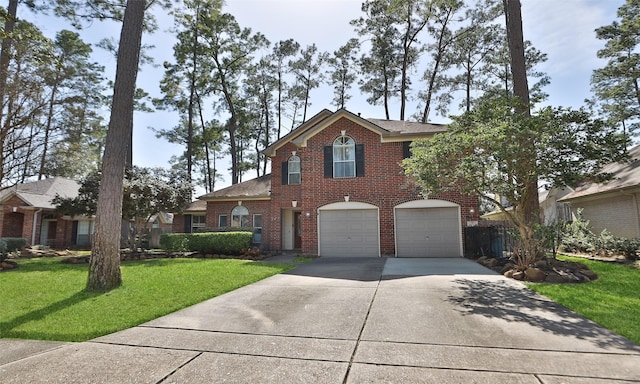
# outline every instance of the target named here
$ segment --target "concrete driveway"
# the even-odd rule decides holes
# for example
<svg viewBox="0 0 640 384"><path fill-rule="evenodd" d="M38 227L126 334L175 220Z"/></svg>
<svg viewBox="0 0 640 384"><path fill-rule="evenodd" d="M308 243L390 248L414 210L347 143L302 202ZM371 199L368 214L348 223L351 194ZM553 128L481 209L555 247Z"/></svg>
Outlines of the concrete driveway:
<svg viewBox="0 0 640 384"><path fill-rule="evenodd" d="M292 270L133 328L83 343L73 344L46 344L27 353L7 340L0 340L0 347L14 355L0 360L0 383L424 383L528 383L535 384L640 382L640 348L629 341L528 290L520 283L508 280L466 259L339 259L322 258Z"/></svg>

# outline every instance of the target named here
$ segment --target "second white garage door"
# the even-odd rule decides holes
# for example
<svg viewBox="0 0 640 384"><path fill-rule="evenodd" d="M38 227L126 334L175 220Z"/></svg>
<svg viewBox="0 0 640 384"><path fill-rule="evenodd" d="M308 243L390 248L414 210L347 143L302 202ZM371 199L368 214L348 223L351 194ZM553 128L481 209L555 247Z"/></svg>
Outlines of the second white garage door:
<svg viewBox="0 0 640 384"><path fill-rule="evenodd" d="M427 200L422 202L413 202L396 207L395 211L396 233L396 257L462 257L462 252L460 219L459 208L456 204L440 201L431 202Z"/></svg>
<svg viewBox="0 0 640 384"><path fill-rule="evenodd" d="M327 208L319 210L319 255L325 257L379 257L379 246L378 211L375 207L371 209L353 209L354 205L348 203L336 203ZM340 204L342 204L342 208L351 207L351 209L327 209L331 208L341 208Z"/></svg>

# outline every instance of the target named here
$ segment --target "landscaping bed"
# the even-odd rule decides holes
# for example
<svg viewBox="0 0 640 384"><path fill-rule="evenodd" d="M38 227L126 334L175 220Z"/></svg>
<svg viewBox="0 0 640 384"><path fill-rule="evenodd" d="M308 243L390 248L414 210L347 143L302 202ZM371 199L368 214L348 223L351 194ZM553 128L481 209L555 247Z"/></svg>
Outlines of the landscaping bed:
<svg viewBox="0 0 640 384"><path fill-rule="evenodd" d="M505 258L500 259L494 258L480 257L477 262L509 278L522 281L554 283L583 283L592 281L597 279L598 275L583 263L573 261L548 258L537 262L531 266L525 267L517 266L512 260Z"/></svg>

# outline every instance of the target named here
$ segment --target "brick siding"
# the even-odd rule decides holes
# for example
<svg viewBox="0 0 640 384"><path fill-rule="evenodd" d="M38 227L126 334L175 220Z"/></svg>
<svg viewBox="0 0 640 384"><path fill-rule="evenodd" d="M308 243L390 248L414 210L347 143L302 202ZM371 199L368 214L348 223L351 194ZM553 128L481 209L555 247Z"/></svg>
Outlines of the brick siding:
<svg viewBox="0 0 640 384"><path fill-rule="evenodd" d="M380 251L383 256L395 256L394 221L394 207L405 202L424 199L418 187L406 177L400 164L403 159L403 142L381 143L381 138L379 134L361 126L352 120L343 117L309 139L306 147L300 148L291 143L284 144L272 158L271 189L271 201L243 201L242 205L248 208L251 220L254 214L263 214L262 249L277 251L282 249L282 224L283 210L294 209L301 212L302 228L302 254L317 254L318 246L317 210L324 205L337 202L344 202L344 196L349 195L349 202L361 202L371 204L379 208L380 240ZM342 130L358 144L364 144L365 172L363 177L345 178L324 178L324 147L332 145L335 139L341 136ZM479 221L479 209L477 196L464 195L457 191L451 191L430 196L431 199L441 199L460 205L463 231L467 221ZM294 150L301 161L301 185L282 185L282 163L287 161ZM231 221L231 211L237 205L237 201L208 201L206 223L212 227L218 226L218 216L225 213ZM292 201L297 201L297 208L292 208ZM177 223L174 217L174 231Z"/></svg>

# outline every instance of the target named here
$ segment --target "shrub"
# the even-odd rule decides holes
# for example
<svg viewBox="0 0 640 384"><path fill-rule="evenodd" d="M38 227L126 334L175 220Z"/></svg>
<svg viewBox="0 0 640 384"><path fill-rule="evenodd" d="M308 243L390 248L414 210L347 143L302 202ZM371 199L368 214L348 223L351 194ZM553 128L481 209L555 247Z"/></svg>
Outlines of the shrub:
<svg viewBox="0 0 640 384"><path fill-rule="evenodd" d="M162 248L168 251L178 252L191 251L207 254L239 255L251 245L252 232L217 232L186 234L163 234L160 239L160 244Z"/></svg>
<svg viewBox="0 0 640 384"><path fill-rule="evenodd" d="M571 223L566 225L562 242L562 247L565 251L575 253L590 253L596 250L596 237L590 229L589 221L585 221L582 216L582 210L580 209L577 213L577 219Z"/></svg>
<svg viewBox="0 0 640 384"><path fill-rule="evenodd" d="M252 232L218 232L216 233L199 233L191 235L189 242L189 249L195 251L202 253L209 254L239 255L251 245Z"/></svg>
<svg viewBox="0 0 640 384"><path fill-rule="evenodd" d="M28 242L27 239L23 238L12 238L6 237L8 238L2 238L6 243L8 253L18 251L27 246Z"/></svg>
<svg viewBox="0 0 640 384"><path fill-rule="evenodd" d="M7 244L5 240L1 239L0 240L0 262L6 259L7 255Z"/></svg>
<svg viewBox="0 0 640 384"><path fill-rule="evenodd" d="M6 259L9 253L13 252L18 251L25 247L28 243L27 239L23 238L10 238L0 238L0 261Z"/></svg>
<svg viewBox="0 0 640 384"><path fill-rule="evenodd" d="M638 257L637 252L640 248L640 239L636 238L633 239L619 238L618 237L616 247L618 252L625 256L625 258L631 261L635 261Z"/></svg>
<svg viewBox="0 0 640 384"><path fill-rule="evenodd" d="M189 251L189 241L188 237L192 235L180 233L168 233L160 235L160 247L165 250L171 252L184 252Z"/></svg>

